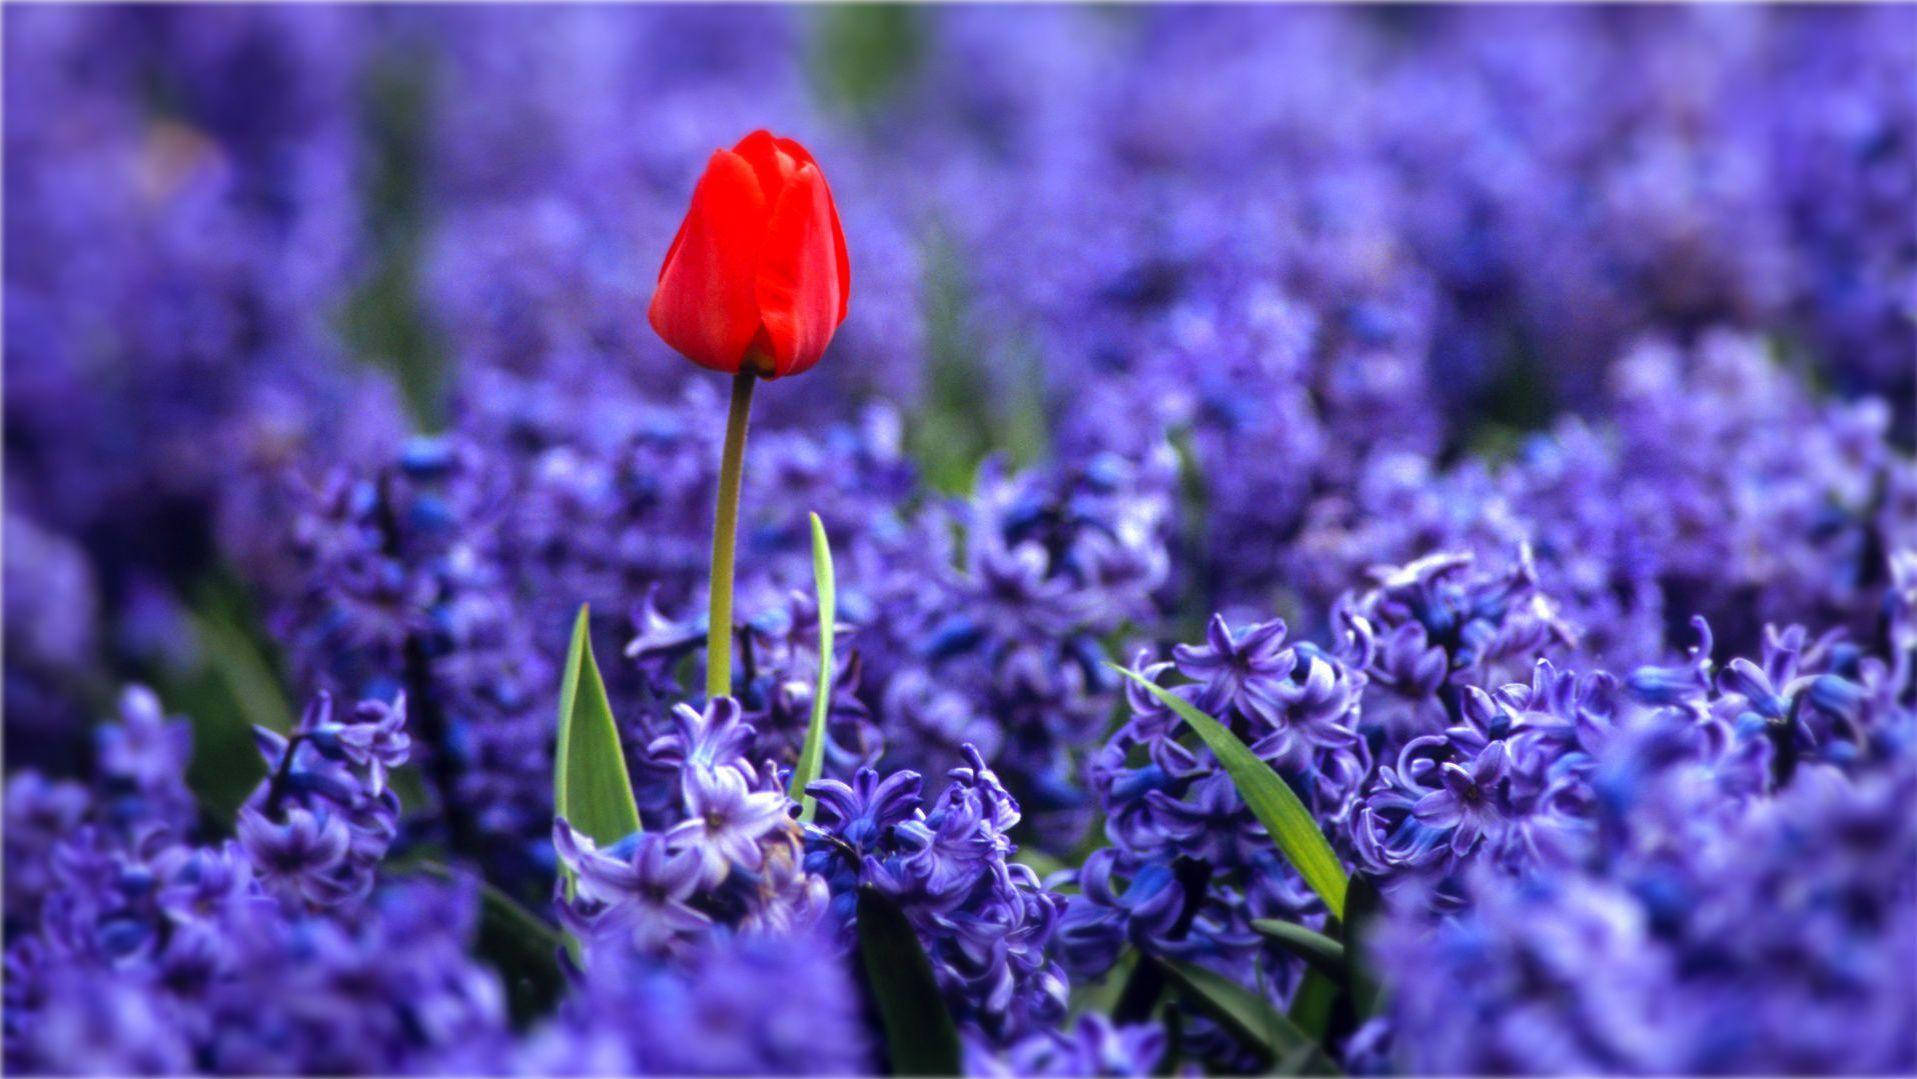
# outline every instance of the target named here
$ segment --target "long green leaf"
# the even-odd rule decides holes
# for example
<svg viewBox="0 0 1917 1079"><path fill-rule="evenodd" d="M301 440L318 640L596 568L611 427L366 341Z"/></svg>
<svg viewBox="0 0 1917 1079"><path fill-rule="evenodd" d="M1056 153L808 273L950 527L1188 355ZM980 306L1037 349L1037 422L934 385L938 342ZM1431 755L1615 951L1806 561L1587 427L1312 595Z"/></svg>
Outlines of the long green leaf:
<svg viewBox="0 0 1917 1079"><path fill-rule="evenodd" d="M561 685L555 762L555 811L576 830L605 846L640 830L641 825L615 721L589 641L588 608L583 604L576 618Z"/></svg>
<svg viewBox="0 0 1917 1079"><path fill-rule="evenodd" d="M1382 909L1382 898L1372 877L1361 873L1351 879L1344 928L1345 981L1349 989L1357 1021L1362 1023L1377 1012L1380 995L1380 988L1370 967L1370 959L1365 939Z"/></svg>
<svg viewBox="0 0 1917 1079"><path fill-rule="evenodd" d="M908 920L891 900L869 888L860 888L857 903L858 946L865 978L881 1022L892 1074L914 1076L955 1076L961 1073L960 1046L956 1029L937 987L930 962Z"/></svg>
<svg viewBox="0 0 1917 1079"><path fill-rule="evenodd" d="M193 727L192 752L186 775L189 788L201 800L210 819L226 823L266 773L252 738L255 726L285 733L293 725L293 712L284 695L267 640L242 591L224 571L216 571L193 587L194 603L186 621L198 643L195 663L188 665L161 664L153 675L167 708L190 717Z"/></svg>
<svg viewBox="0 0 1917 1079"><path fill-rule="evenodd" d="M831 699L836 601L834 567L829 543L822 521L816 513L810 513L814 578L817 596L819 627L818 681L813 699L810 723L790 784L789 796L801 804L800 821L810 823L816 814L816 800L803 792L806 786L818 778L822 770L827 717Z"/></svg>
<svg viewBox="0 0 1917 1079"><path fill-rule="evenodd" d="M1334 1074L1337 1070L1311 1037L1259 995L1216 972L1195 964L1158 959L1172 981L1206 1010L1254 1048L1290 1074Z"/></svg>
<svg viewBox="0 0 1917 1079"><path fill-rule="evenodd" d="M1327 1035L1333 1025L1334 1013L1343 991L1334 979L1320 970L1308 967L1293 997L1287 1016L1310 1040L1321 1045L1327 1044Z"/></svg>
<svg viewBox="0 0 1917 1079"><path fill-rule="evenodd" d="M1321 896L1334 917L1342 918L1348 881L1333 849L1291 787L1218 721L1130 669L1114 664L1108 666L1138 683L1176 713L1197 733L1228 772L1241 796L1309 886Z"/></svg>
<svg viewBox="0 0 1917 1079"><path fill-rule="evenodd" d="M1274 919L1258 919L1251 922L1251 928L1280 944L1284 948L1334 979L1342 980L1346 967L1345 947L1338 941L1301 925Z"/></svg>
<svg viewBox="0 0 1917 1079"><path fill-rule="evenodd" d="M281 691L278 679L252 638L228 616L200 612L191 621L208 653L208 663L226 684L249 723L284 733L292 727L293 711Z"/></svg>

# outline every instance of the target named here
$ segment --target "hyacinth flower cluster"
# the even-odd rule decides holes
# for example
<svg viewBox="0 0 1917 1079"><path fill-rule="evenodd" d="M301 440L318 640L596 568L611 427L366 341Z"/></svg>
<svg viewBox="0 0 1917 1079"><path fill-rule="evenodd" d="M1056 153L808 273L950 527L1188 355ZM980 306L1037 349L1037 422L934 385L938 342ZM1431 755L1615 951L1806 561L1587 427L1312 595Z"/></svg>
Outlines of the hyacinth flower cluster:
<svg viewBox="0 0 1917 1079"><path fill-rule="evenodd" d="M747 763L755 735L735 700L718 697L701 713L682 703L674 711L675 730L648 746L635 765L634 798L645 816L642 830L601 846L562 819L555 824L555 845L572 882L559 892L561 923L583 943L589 984L599 985L601 964L697 967L716 947L779 949L784 938L817 936L810 947L819 963L845 963L855 941L857 893L869 887L896 901L924 945L943 996L968 1043L995 1060L995 1050L1019 1044L1033 1056L1092 1053L1055 1029L1065 1013L1067 981L1055 957L1055 933L1064 899L1044 887L1029 867L1011 860L1018 847L1006 834L1019 820L1020 808L973 748L936 802L924 797L917 772L860 770L850 783L825 779L806 787L819 804L819 823L800 830L777 767ZM1108 1034L1129 1043L1144 1035Z"/></svg>
<svg viewBox="0 0 1917 1079"><path fill-rule="evenodd" d="M415 810L419 832L461 851L488 858L492 875L507 882L538 872L550 861L528 837L542 828L547 723L542 697L555 667L534 642L533 628L514 615L514 582L503 574L496 521L509 490L501 470L481 451L457 440L421 437L408 441L392 463L365 473L337 466L312 475L300 470L281 471L250 493L251 506L231 540L256 575L282 582L286 591L269 597L268 622L284 629L287 654L297 678L345 694L404 695L409 705L414 756L434 801Z"/></svg>
<svg viewBox="0 0 1917 1079"><path fill-rule="evenodd" d="M1067 982L1051 952L1063 900L1043 887L1030 867L1010 860L1017 847L1005 834L1019 820L1019 807L977 753L968 746L965 764L951 771L951 782L935 801L927 802L919 774L903 770L883 777L868 768L850 782L824 780L807 788L822 808L821 835L809 843L807 868L832 884L836 920L846 932L857 889L869 886L897 902L926 945L940 988L965 1034L997 1045L1056 1024L1064 1015Z"/></svg>
<svg viewBox="0 0 1917 1079"><path fill-rule="evenodd" d="M97 781L91 788L26 772L9 779L6 809L9 866L46 866L44 874L9 878L5 1038L7 1067L15 1072L400 1072L481 1067L506 1041L505 1001L497 977L466 953L475 912L470 889L405 880L372 886L399 808L384 775L407 756L403 708L369 700L343 715L321 696L289 734L261 733L261 749L271 771L232 824L237 839L218 840L184 782L192 744L188 721L166 718L151 691L136 687L123 693L118 721L97 727Z"/></svg>
<svg viewBox="0 0 1917 1079"><path fill-rule="evenodd" d="M858 994L831 941L813 932L799 931L784 935L720 935L675 960L630 950L596 953L582 981L551 1022L536 1031L515 1054L515 1066L525 1074L690 1075L864 1074L873 1071L872 1048L862 1019Z"/></svg>
<svg viewBox="0 0 1917 1079"><path fill-rule="evenodd" d="M1913 991L1912 858L1917 852L1907 807L1914 780L1908 611L1896 657L1875 656L1792 629L1771 635L1758 659L1737 658L1714 674L1704 658L1687 669L1643 670L1623 681L1603 722L1581 722L1553 795L1564 840L1516 868L1482 861L1461 873L1457 913L1430 925L1413 889L1401 912L1379 929L1378 963L1403 989L1390 1018L1402 1066L1423 1070L1527 1069L1633 1071L1667 1067L1723 1072L1788 1066L1821 1071L1897 1071L1914 1060L1904 1023ZM1522 716L1539 728L1569 719L1560 701Z"/></svg>
<svg viewBox="0 0 1917 1079"><path fill-rule="evenodd" d="M1156 1074L1213 1071L1899 1073L1917 1069L1916 1016L1917 479L1909 295L1917 260L1917 49L1911 10L585 9L7 11L6 348L6 1069L16 1072Z"/></svg>
<svg viewBox="0 0 1917 1079"><path fill-rule="evenodd" d="M1377 458L1350 490L1319 501L1289 557L1305 593L1328 603L1372 566L1453 548L1503 560L1519 544L1529 545L1535 570L1566 619L1582 627L1579 647L1620 665L1653 662L1685 643L1688 619L1702 613L1720 627L1739 627L1735 647L1751 648L1764 621L1800 619L1874 633L1887 552L1909 547L1917 533L1913 462L1885 438L1895 413L1884 401L1824 402L1766 355L1763 341L1735 334L1714 334L1689 350L1650 340L1619 358L1609 371L1616 419L1602 424L1568 417L1549 434L1529 438L1514 460L1494 469L1472 460L1440 473L1423 459L1400 455ZM1776 438L1785 429L1805 432L1800 441Z"/></svg>
<svg viewBox="0 0 1917 1079"><path fill-rule="evenodd" d="M126 631L89 641L85 665L120 664L114 675L85 672L108 687L129 667L144 672L179 659L166 647L189 635L171 609L220 555L210 518L254 460L278 458L318 438L343 456L393 443L407 422L391 382L349 361L330 314L345 302L370 259L357 176L365 165L357 124L357 86L377 38L349 12L232 9L201 18L188 11L51 10L8 21L6 79L8 98L37 105L9 111L6 217L8 547L32 526L81 547L92 562L94 601ZM62 679L50 701L82 718L65 729L80 729L103 691ZM35 576L22 568L8 575L9 593ZM79 406L103 422L63 422ZM51 748L60 736L43 728L33 741Z"/></svg>
<svg viewBox="0 0 1917 1079"><path fill-rule="evenodd" d="M1536 1068L1636 1071L1657 1065L1736 1071L1788 1061L1801 1069L1880 1070L1909 1066L1913 1050L1886 1012L1908 1007L1912 838L1899 803L1912 779L1912 580L1907 556L1899 558L1884 606L1888 647L1852 644L1840 630L1814 638L1801 627L1768 628L1758 653L1716 665L1710 625L1699 618L1689 663L1578 677L1541 662L1533 680L1475 698L1473 731L1490 733L1506 754L1494 772L1424 760L1427 777L1442 767L1457 777L1411 804L1403 828L1418 833L1471 820L1460 805L1483 805L1479 838L1461 851L1444 841L1403 845L1413 856L1379 867L1401 886L1398 912L1379 929L1379 964L1407 993L1358 1053L1381 1065L1379 1045L1395 1038L1398 1065L1421 1070Z"/></svg>
<svg viewBox="0 0 1917 1079"><path fill-rule="evenodd" d="M1916 112L1877 80L1911 62L1907 48L1872 46L1872 27L1907 37L1908 22L1644 20L1563 11L1510 20L1455 11L1414 20L1446 47L1397 51L1383 28L1330 11L1279 19L1232 11L1113 24L1069 10L1018 23L955 12L929 66L951 88L949 126L924 141L936 156L992 118L990 165L944 171L991 324L1012 324L1043 342L1042 370L1074 447L1126 445L1162 416L1206 464L1209 606L1262 609L1267 595L1337 572L1301 598L1305 614L1321 612L1372 563L1408 561L1460 541L1419 531L1509 517L1520 531L1572 520L1605 544L1601 563L1575 534L1544 559L1571 562L1580 601L1622 608L1636 623L1599 633L1655 640L1659 575L1633 524L1664 534L1699 506L1668 481L1565 491L1553 504L1498 498L1484 506L1393 483L1385 492L1423 505L1396 548L1296 552L1293 536L1326 515L1380 537L1402 535L1390 505L1342 515L1353 495L1448 457L1486 426L1541 424L1560 401L1587 416L1634 424L1645 413L1606 389L1612 360L1648 335L1692 342L1714 325L1742 333L1793 326L1757 346L1786 356L1831 327L1803 287L1819 280L1846 294L1850 340L1812 363L1851 398L1908 401L1909 334L1879 334L1868 348L1850 334L1895 307L1892 265L1909 266L1911 227L1902 217L1869 240L1856 226L1917 180L1908 156L1879 156L1908 142ZM1662 461L1717 474L1720 491L1753 475L1710 448L1673 453L1663 423L1641 425L1662 453L1605 455L1613 472ZM1788 443L1734 417L1715 377L1667 399L1782 457ZM1830 202L1779 178L1814 158L1860 182L1849 212L1826 216ZM1331 71L1373 70L1393 91L1357 104ZM1459 425L1499 396L1543 414ZM1647 63L1658 73L1623 98L1590 92ZM1153 89L1182 69L1211 90L1170 101ZM1744 519L1767 511L1733 488L1718 505ZM1751 122L1754 97L1776 94L1778 123ZM1669 624L1680 632L1696 595L1671 603ZM1623 603L1597 577L1623 567ZM1705 573L1696 582L1748 602L1753 588L1714 586ZM1549 441L1538 447L1548 482L1559 456ZM1908 409L1892 409L1890 426L1909 431ZM1762 560L1750 568L1769 581L1779 568ZM1833 79L1835 55L1856 66Z"/></svg>
<svg viewBox="0 0 1917 1079"><path fill-rule="evenodd" d="M1117 697L1114 679L1104 667L1111 640L1156 618L1158 594L1167 581L1172 468L1164 454L1138 462L1107 453L1069 471L1011 474L997 461L986 461L972 497L932 515L920 525L923 534L957 534L963 553L939 545L920 564L889 574L872 623L857 638L876 713L887 716L888 761L930 773L959 764L968 743L1002 774L1034 820L1034 839L1055 850L1069 847L1084 829L1088 805L1072 751L1099 735Z"/></svg>
<svg viewBox="0 0 1917 1079"><path fill-rule="evenodd" d="M1779 860L1820 828L1773 806L1785 799L1887 808L1910 773L1914 664L1909 556L1895 559L1878 640L1854 644L1841 627L1815 638L1800 626L1767 629L1758 652L1723 663L1708 621L1694 619L1695 642L1684 665L1580 672L1558 666L1574 637L1520 559L1512 570L1486 572L1463 554L1377 572L1378 586L1342 601L1330 616L1348 629L1335 651L1286 642L1282 621L1235 629L1215 618L1202 645L1178 645L1170 662L1139 664L1146 678L1185 677L1169 691L1219 720L1297 793L1347 864L1382 884L1395 912L1378 932L1390 945L1378 961L1387 983L1420 983L1402 1009L1359 1030L1342 1049L1351 1068L1486 1071L1553 1067L1635 1071L1674 1049L1696 1069L1775 1059L1817 1062L1909 1059L1886 1017L1854 1057L1766 1041L1739 1058L1704 1013L1658 1015L1668 1028L1606 1029L1600 1037L1636 1037L1644 1057L1576 1055L1606 988L1579 987L1590 1012L1533 1003L1541 989L1520 974L1535 948L1559 978L1573 978L1631 932L1676 916L1717 871L1700 850L1774 849ZM1068 969L1081 978L1107 971L1128 944L1160 957L1203 962L1288 1002L1303 965L1251 929L1254 917L1319 924L1323 908L1279 853L1232 777L1159 700L1131 692L1132 714L1091 765L1112 845L1089 856L1061 927ZM1872 880L1877 905L1909 900L1908 837L1896 839L1881 815L1818 881ZM1834 936L1873 950L1873 965L1852 990L1893 1011L1909 980L1892 967L1910 949L1905 922L1866 914ZM1700 958L1667 952L1646 963L1673 972L1696 966L1744 923L1728 917L1690 945ZM1495 971L1474 1027L1431 1034L1454 1019L1455 993ZM1822 994L1816 975L1798 969L1768 1009ZM1644 906L1638 912L1564 882L1583 873ZM1656 993L1636 983L1610 988L1646 1022ZM1737 986L1762 977L1735 967L1709 976ZM1185 1042L1234 1058L1200 1027ZM1538 1056L1540 1037L1562 1038L1564 1057ZM1808 933L1778 917L1774 936ZM1394 1056L1403 1037L1426 1039Z"/></svg>
<svg viewBox="0 0 1917 1079"><path fill-rule="evenodd" d="M755 734L734 699L716 698L701 713L682 703L673 710L674 730L644 748L634 799L650 811L651 825L602 848L562 817L554 823L554 845L573 882L561 891L558 906L563 924L590 950L633 951L643 955L671 955L723 928L751 934L781 934L810 927L820 919L826 900L825 884L803 868L803 844L776 767L769 762L751 763L747 756Z"/></svg>
<svg viewBox="0 0 1917 1079"><path fill-rule="evenodd" d="M241 808L234 828L262 883L318 908L364 898L371 887L375 870L398 832L399 799L388 783L388 770L406 764L412 740L405 732L406 710L403 695L390 706L377 701L360 702L349 717L336 721L331 695L318 694L290 736L257 727L255 737L269 770L269 779Z"/></svg>
<svg viewBox="0 0 1917 1079"><path fill-rule="evenodd" d="M1186 738L1180 720L1168 707L1135 686L1126 687L1130 716L1092 758L1086 769L1102 813L1107 846L1093 852L1071 877L1078 886L1060 927L1064 962L1075 979L1103 978L1130 947L1150 956L1201 963L1282 1002L1295 988L1302 968L1252 930L1253 919L1319 922L1324 909L1275 847L1209 749ZM1288 641L1286 624L1278 619L1236 629L1215 615L1201 644L1176 646L1169 662L1150 663L1142 653L1136 665L1143 676L1156 681L1177 672L1191 681L1171 691L1226 725L1259 759L1290 780L1321 820L1342 820L1369 769L1371 753L1357 726L1366 676L1346 658L1305 641ZM1236 1068L1255 1064L1210 1015L1191 1013L1184 1018L1189 1048L1217 1066Z"/></svg>

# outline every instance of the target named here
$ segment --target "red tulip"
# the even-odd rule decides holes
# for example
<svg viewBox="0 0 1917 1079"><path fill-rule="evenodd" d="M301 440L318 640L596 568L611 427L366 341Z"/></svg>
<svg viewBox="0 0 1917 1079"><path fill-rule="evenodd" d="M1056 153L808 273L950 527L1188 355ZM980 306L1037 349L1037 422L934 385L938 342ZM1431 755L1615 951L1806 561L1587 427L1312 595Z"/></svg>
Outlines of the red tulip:
<svg viewBox="0 0 1917 1079"><path fill-rule="evenodd" d="M653 329L672 347L703 367L736 374L745 370L769 379L802 372L816 364L846 314L850 280L845 239L827 183L808 151L797 142L759 130L748 135L732 149L715 151L695 189L688 212L666 255L648 314Z"/></svg>

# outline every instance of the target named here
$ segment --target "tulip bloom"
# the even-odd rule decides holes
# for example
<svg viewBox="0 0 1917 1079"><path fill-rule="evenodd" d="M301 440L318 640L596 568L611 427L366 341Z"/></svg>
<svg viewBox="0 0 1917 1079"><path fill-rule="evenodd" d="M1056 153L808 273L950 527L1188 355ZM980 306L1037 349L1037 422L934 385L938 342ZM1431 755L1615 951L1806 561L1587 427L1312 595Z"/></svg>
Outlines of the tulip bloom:
<svg viewBox="0 0 1917 1079"><path fill-rule="evenodd" d="M802 145L759 129L728 150L715 151L694 191L690 208L665 257L649 312L649 323L668 344L698 364L734 375L721 456L709 588L706 685L709 699L731 694L732 606L736 526L750 404L755 380L801 373L817 363L847 313L850 279L844 236L829 189L815 161Z"/></svg>
<svg viewBox="0 0 1917 1079"><path fill-rule="evenodd" d="M846 244L830 191L816 163L803 145L757 130L730 149L715 151L694 191L690 208L666 255L649 310L649 322L664 341L697 364L723 372L773 378L804 372L818 361L847 312L850 279Z"/></svg>

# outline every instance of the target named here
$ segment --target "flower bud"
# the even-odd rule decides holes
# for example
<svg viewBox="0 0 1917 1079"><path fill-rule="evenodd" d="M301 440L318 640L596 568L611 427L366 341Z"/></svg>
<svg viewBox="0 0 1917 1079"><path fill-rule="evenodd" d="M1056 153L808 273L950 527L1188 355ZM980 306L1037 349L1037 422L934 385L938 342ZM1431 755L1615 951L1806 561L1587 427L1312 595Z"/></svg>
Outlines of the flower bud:
<svg viewBox="0 0 1917 1079"><path fill-rule="evenodd" d="M733 374L746 370L769 379L802 372L816 364L846 314L850 280L846 244L833 201L821 171L803 145L759 130L745 137L733 149L715 151L694 191L689 210L666 255L649 311L649 323L665 342L701 366Z"/></svg>

